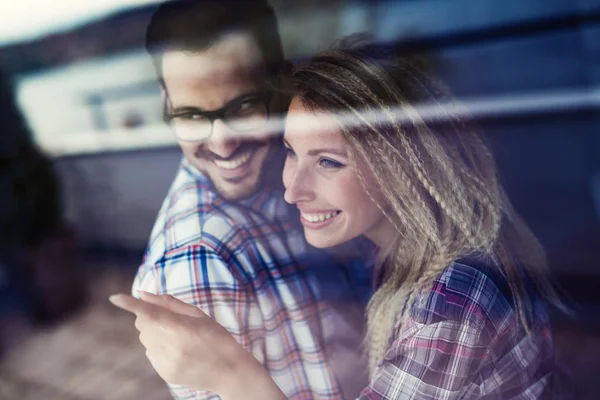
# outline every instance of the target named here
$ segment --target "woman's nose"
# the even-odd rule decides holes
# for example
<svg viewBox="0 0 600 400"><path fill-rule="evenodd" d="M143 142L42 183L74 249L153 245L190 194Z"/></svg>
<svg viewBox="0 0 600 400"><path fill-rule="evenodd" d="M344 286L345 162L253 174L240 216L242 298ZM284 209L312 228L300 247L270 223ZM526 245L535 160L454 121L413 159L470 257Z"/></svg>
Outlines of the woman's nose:
<svg viewBox="0 0 600 400"><path fill-rule="evenodd" d="M285 201L291 204L294 204L299 202L312 200L314 196L311 183L310 173L303 168L299 168L297 165L291 166L289 162L286 162L284 169L283 179L285 188L286 188L284 196Z"/></svg>

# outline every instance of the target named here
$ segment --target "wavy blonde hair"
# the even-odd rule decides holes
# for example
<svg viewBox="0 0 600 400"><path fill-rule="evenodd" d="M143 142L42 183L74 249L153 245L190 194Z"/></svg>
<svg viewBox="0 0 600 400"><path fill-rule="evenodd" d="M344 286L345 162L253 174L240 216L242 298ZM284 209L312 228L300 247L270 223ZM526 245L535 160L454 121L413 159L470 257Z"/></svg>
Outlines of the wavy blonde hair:
<svg viewBox="0 0 600 400"><path fill-rule="evenodd" d="M320 54L307 63L296 68L292 81L298 97L306 108L337 113L350 117L351 124L346 117L340 128L350 154L358 164L371 171L366 180L364 170L357 169L365 190L372 198L395 228L396 235L388 249L381 249L378 267L381 281L368 305L366 345L371 375L383 359L391 336L409 321L410 311L421 293L426 292L446 267L454 261L470 255L488 255L506 277L510 285L517 314L529 334L532 314L530 296L524 287L524 276L531 278L542 296L558 305L557 295L547 276L544 252L535 237L513 210L498 180L493 155L465 118L456 117L465 114L440 82L435 81L416 58L399 56L375 44L359 47L331 50ZM426 103L429 111L444 121L432 122L423 117L418 106Z"/></svg>

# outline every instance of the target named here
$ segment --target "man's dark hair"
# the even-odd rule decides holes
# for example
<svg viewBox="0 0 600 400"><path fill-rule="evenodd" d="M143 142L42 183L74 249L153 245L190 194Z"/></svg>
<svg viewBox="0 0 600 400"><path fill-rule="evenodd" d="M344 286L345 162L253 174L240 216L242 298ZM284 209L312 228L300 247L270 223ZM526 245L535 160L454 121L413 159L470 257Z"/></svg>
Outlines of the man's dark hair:
<svg viewBox="0 0 600 400"><path fill-rule="evenodd" d="M256 42L261 51L269 72L276 73L283 65L283 52L275 14L272 8L266 0L172 0L161 4L154 14L147 28L146 37L146 48L151 55L158 75L162 79L161 58L161 53L166 50L201 51L209 47L225 35L234 32L247 32Z"/></svg>

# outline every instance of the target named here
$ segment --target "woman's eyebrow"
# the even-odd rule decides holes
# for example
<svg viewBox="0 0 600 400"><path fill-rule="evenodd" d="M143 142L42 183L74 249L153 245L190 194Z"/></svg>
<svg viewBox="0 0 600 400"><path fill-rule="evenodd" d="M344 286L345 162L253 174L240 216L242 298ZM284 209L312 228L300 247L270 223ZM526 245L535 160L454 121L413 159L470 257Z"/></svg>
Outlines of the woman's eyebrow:
<svg viewBox="0 0 600 400"><path fill-rule="evenodd" d="M307 155L311 156L315 156L321 153L329 153L338 155L346 158L348 157L345 151L343 150L338 149L334 148L321 148L319 149L314 149L307 151ZM283 142L288 148L292 149L292 147L286 139L284 139L286 138L282 139Z"/></svg>
<svg viewBox="0 0 600 400"><path fill-rule="evenodd" d="M347 157L347 153L343 150L332 148L322 148L320 149L315 149L311 150L306 153L310 156L314 156L317 155L321 153L329 153L338 155L343 157Z"/></svg>

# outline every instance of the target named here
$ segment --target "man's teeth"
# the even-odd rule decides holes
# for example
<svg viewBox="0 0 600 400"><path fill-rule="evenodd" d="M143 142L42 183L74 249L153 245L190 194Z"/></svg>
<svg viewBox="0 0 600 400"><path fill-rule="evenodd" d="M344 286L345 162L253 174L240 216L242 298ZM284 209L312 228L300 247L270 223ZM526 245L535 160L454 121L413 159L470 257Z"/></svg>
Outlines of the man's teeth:
<svg viewBox="0 0 600 400"><path fill-rule="evenodd" d="M310 222L322 222L331 218L335 216L340 212L338 211L334 211L329 213L323 214L313 214L301 213L301 216L305 219Z"/></svg>
<svg viewBox="0 0 600 400"><path fill-rule="evenodd" d="M248 152L244 154L235 159L229 161L215 160L214 161L217 166L218 167L224 169L233 169L237 168L245 163L250 159L251 153L252 152Z"/></svg>

